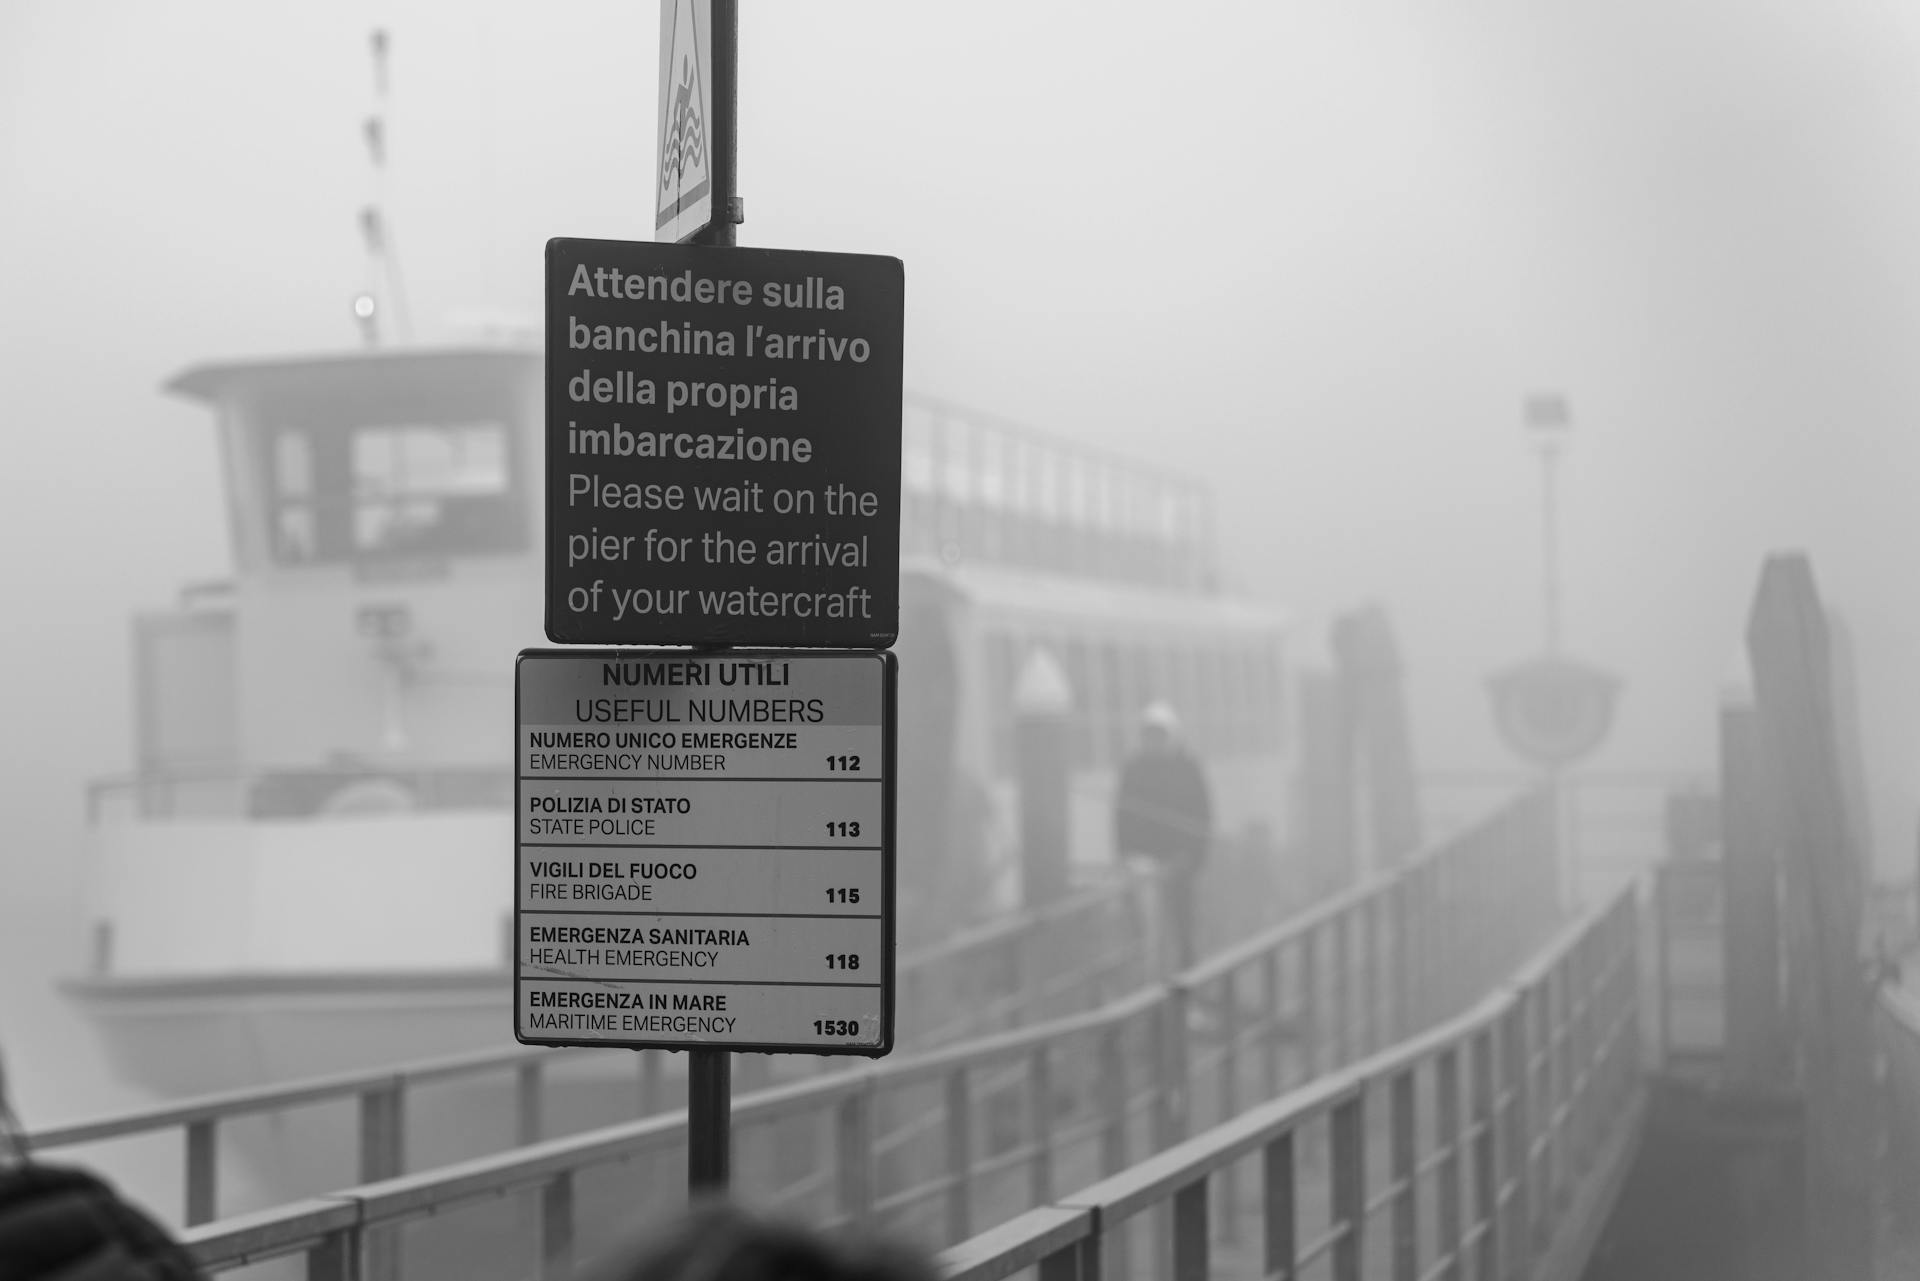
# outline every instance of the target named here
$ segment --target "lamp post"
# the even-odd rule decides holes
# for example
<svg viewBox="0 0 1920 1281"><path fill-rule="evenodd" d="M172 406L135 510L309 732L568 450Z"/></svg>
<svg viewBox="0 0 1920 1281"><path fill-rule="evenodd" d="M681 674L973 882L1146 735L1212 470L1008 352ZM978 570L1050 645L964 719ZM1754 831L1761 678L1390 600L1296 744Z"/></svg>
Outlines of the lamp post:
<svg viewBox="0 0 1920 1281"><path fill-rule="evenodd" d="M1565 398L1557 393L1534 393L1524 399L1523 419L1541 462L1542 617L1544 654L1549 661L1559 658L1561 642L1561 589L1558 560L1556 466L1572 418ZM1580 901L1577 864L1572 846L1573 830L1569 818L1564 766L1556 761L1547 767L1554 842L1557 854L1556 880L1560 911L1567 914L1577 909Z"/></svg>
<svg viewBox="0 0 1920 1281"><path fill-rule="evenodd" d="M1542 571L1544 650L1551 657L1560 651L1560 582L1559 578L1555 470L1566 433L1571 424L1570 412L1564 397L1557 394L1539 393L1526 397L1523 409L1524 422L1539 454L1542 471Z"/></svg>

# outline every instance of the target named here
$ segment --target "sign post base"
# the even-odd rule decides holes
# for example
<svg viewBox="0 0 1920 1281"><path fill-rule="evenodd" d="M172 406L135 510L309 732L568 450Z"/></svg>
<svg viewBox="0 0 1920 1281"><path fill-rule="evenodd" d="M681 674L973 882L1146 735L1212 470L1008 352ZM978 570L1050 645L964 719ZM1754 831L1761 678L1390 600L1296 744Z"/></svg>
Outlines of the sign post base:
<svg viewBox="0 0 1920 1281"><path fill-rule="evenodd" d="M726 1193L730 1182L731 1051L716 1049L694 1049L689 1051L688 1137L688 1187L690 1199Z"/></svg>

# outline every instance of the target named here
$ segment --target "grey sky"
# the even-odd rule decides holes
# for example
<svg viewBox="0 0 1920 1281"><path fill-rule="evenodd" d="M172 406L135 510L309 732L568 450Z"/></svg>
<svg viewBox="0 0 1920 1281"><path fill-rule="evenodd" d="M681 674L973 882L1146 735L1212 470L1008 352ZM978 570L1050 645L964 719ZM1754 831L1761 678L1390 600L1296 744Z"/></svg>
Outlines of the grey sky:
<svg viewBox="0 0 1920 1281"><path fill-rule="evenodd" d="M1893 3L1639 0L1604 5L1339 1L1271 5L781 4L749 0L742 21L744 243L895 253L908 264L909 385L1193 469L1217 483L1239 582L1312 615L1377 596L1392 608L1411 658L1427 763L1496 762L1478 681L1537 644L1536 478L1517 423L1519 395L1537 384L1565 389L1577 416L1564 479L1571 644L1629 679L1611 764L1705 765L1714 696L1767 548L1804 546L1862 646L1884 842L1912 845L1920 596L1908 568L1917 446L1912 442L1920 110L1916 18ZM0 569L14 605L0 619L0 696L10 711L0 806L72 823L75 779L125 762L126 611L167 602L177 581L225 570L211 435L197 411L159 396L161 379L194 359L351 344L347 303L364 278L353 214L369 190L357 123L373 103L364 37L376 20L393 30L392 213L420 336L449 337L455 313L537 313L541 244L550 234L645 237L658 17L650 5L14 4L0 10L0 376L12 453L0 476Z"/></svg>

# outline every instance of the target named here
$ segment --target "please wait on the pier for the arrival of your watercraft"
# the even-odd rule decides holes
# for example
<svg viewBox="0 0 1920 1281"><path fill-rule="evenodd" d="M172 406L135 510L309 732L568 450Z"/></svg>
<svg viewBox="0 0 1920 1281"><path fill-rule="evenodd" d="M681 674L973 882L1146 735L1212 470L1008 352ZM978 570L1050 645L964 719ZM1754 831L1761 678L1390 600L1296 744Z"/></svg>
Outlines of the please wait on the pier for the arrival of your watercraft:
<svg viewBox="0 0 1920 1281"><path fill-rule="evenodd" d="M868 255L557 239L547 246L546 632L560 643L785 645L881 648L894 642L897 622L903 275L900 260Z"/></svg>

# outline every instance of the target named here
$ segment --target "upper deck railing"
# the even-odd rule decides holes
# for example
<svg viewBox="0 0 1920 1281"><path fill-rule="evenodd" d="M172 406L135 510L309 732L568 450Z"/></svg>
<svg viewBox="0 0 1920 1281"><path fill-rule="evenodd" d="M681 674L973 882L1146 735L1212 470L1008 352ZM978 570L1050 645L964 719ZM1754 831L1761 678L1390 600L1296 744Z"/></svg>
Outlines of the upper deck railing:
<svg viewBox="0 0 1920 1281"><path fill-rule="evenodd" d="M1208 490L1198 482L1100 451L1053 438L995 417L937 399L909 394L904 403L902 552L954 562L972 560L1180 591L1205 591L1216 587L1213 508Z"/></svg>

